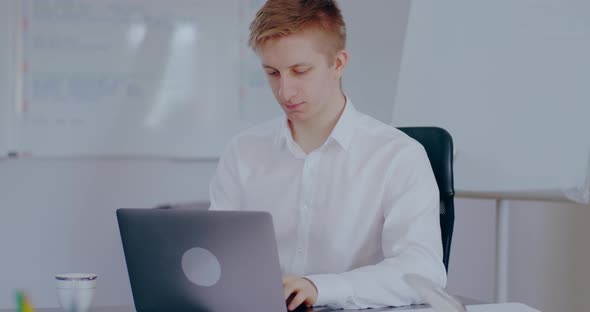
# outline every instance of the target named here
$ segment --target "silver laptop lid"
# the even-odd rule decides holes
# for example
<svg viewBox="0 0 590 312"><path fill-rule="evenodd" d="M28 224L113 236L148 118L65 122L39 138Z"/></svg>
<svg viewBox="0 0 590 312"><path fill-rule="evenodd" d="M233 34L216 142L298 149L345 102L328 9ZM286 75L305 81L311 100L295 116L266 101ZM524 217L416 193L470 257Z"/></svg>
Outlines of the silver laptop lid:
<svg viewBox="0 0 590 312"><path fill-rule="evenodd" d="M265 212L203 211L180 209L117 209L117 215L135 306L138 312L151 311L241 311L274 312L287 311L284 299L278 255L271 215Z"/></svg>

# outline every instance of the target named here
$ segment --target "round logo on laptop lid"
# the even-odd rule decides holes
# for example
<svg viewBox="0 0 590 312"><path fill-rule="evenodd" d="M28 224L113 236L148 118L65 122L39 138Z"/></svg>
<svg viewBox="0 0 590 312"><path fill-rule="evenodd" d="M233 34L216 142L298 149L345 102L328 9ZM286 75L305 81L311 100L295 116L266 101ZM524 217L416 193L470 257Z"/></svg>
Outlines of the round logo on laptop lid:
<svg viewBox="0 0 590 312"><path fill-rule="evenodd" d="M184 273L188 280L199 286L210 287L214 285L219 281L221 274L221 266L216 256L205 248L195 247L184 252L181 265Z"/></svg>

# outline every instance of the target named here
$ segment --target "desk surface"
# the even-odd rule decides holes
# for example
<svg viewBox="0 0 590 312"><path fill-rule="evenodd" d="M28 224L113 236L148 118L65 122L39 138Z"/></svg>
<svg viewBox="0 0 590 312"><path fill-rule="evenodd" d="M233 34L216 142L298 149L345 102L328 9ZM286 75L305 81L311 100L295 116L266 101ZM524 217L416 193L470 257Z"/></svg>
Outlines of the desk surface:
<svg viewBox="0 0 590 312"><path fill-rule="evenodd" d="M540 312L520 303L503 303L501 304L493 304L471 305L467 306L468 312ZM412 310L420 310L423 312L429 312L433 310L423 305L415 306L395 308L389 308L365 310L337 310L343 312L350 311L348 312L357 311L365 311L378 312ZM90 312L135 312L135 310L131 307L93 307ZM59 308L50 308L46 309L36 309L37 312L63 312L63 310ZM0 312L14 312L17 310L11 309L0 309ZM315 309L314 311L325 311L325 309Z"/></svg>
<svg viewBox="0 0 590 312"><path fill-rule="evenodd" d="M338 310L336 311L349 312L361 311L365 312L367 311L376 312L397 311L420 310L424 310L429 308L425 305L404 307L394 308L387 308L364 310ZM134 308L130 307L93 307L89 312L136 312ZM42 308L34 310L37 312L64 312L64 310L60 308ZM328 308L314 308L316 309L301 310L297 310L297 312L320 312L335 311ZM0 312L15 312L18 310L4 309L0 309Z"/></svg>

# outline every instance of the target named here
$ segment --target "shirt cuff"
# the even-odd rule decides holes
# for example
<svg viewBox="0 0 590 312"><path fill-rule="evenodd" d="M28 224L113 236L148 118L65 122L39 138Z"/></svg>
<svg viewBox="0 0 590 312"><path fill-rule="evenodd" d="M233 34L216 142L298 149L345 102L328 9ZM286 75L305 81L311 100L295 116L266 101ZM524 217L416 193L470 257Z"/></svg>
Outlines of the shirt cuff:
<svg viewBox="0 0 590 312"><path fill-rule="evenodd" d="M318 293L318 297L315 306L343 306L352 301L353 294L353 290L349 283L342 276L335 274L319 274L315 275L303 276L312 282L316 286Z"/></svg>

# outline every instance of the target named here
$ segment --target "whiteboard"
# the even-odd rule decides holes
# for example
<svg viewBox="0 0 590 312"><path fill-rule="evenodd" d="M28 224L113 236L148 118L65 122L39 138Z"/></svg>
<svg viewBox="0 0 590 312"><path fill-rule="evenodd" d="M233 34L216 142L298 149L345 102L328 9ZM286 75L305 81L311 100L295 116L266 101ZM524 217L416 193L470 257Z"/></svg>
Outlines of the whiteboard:
<svg viewBox="0 0 590 312"><path fill-rule="evenodd" d="M15 36L15 30L16 22L14 15L8 14L14 11L14 1L0 1L0 30L5 30L0 32L0 151L7 151L12 144L13 133L12 118L13 107L11 105L13 102L15 74L14 61L14 56Z"/></svg>
<svg viewBox="0 0 590 312"><path fill-rule="evenodd" d="M212 156L223 148L224 142L217 137L229 137L243 125L233 121L247 122L238 117L240 80L240 27L244 22L237 18L240 8L240 1L206 1L176 0L171 2L155 1L109 1L25 1L24 19L28 19L29 29L25 33L24 62L28 63L29 70L25 75L23 97L26 104L23 124L18 141L22 143L22 148L36 154L53 155L97 155L112 154L135 155L172 155L183 157L195 154L203 157Z"/></svg>
<svg viewBox="0 0 590 312"><path fill-rule="evenodd" d="M590 32L590 2L583 0L555 1L551 0L519 1L422 0L412 1L393 116L394 125L436 125L446 128L454 138L457 151L455 165L455 184L458 191L477 192L526 192L542 190L558 191L562 195L581 202L590 202Z"/></svg>
<svg viewBox="0 0 590 312"><path fill-rule="evenodd" d="M0 142L13 142L4 148L39 156L90 156L111 155L204 158L217 157L233 135L243 129L282 113L272 95L258 59L247 46L248 26L264 0L184 0L160 1L108 0L100 1L78 0L25 0L16 2L18 7L12 10L22 21L22 56L23 70L14 77L1 77L2 81L22 81L22 87L14 87L16 103L0 103L10 114L12 134L10 139L0 138ZM362 5L360 1L346 0L340 2L349 29L348 48L351 55L350 66L343 83L346 91L358 108L390 123L393 104L392 88L398 79L396 74L404 31L395 15L407 15L408 1L373 1L380 10ZM355 56L355 50L360 55L371 55L371 65L365 67ZM380 36L364 36L370 30ZM9 50L4 42L0 50ZM379 48L367 49L368 44ZM4 128L8 122L0 120Z"/></svg>

